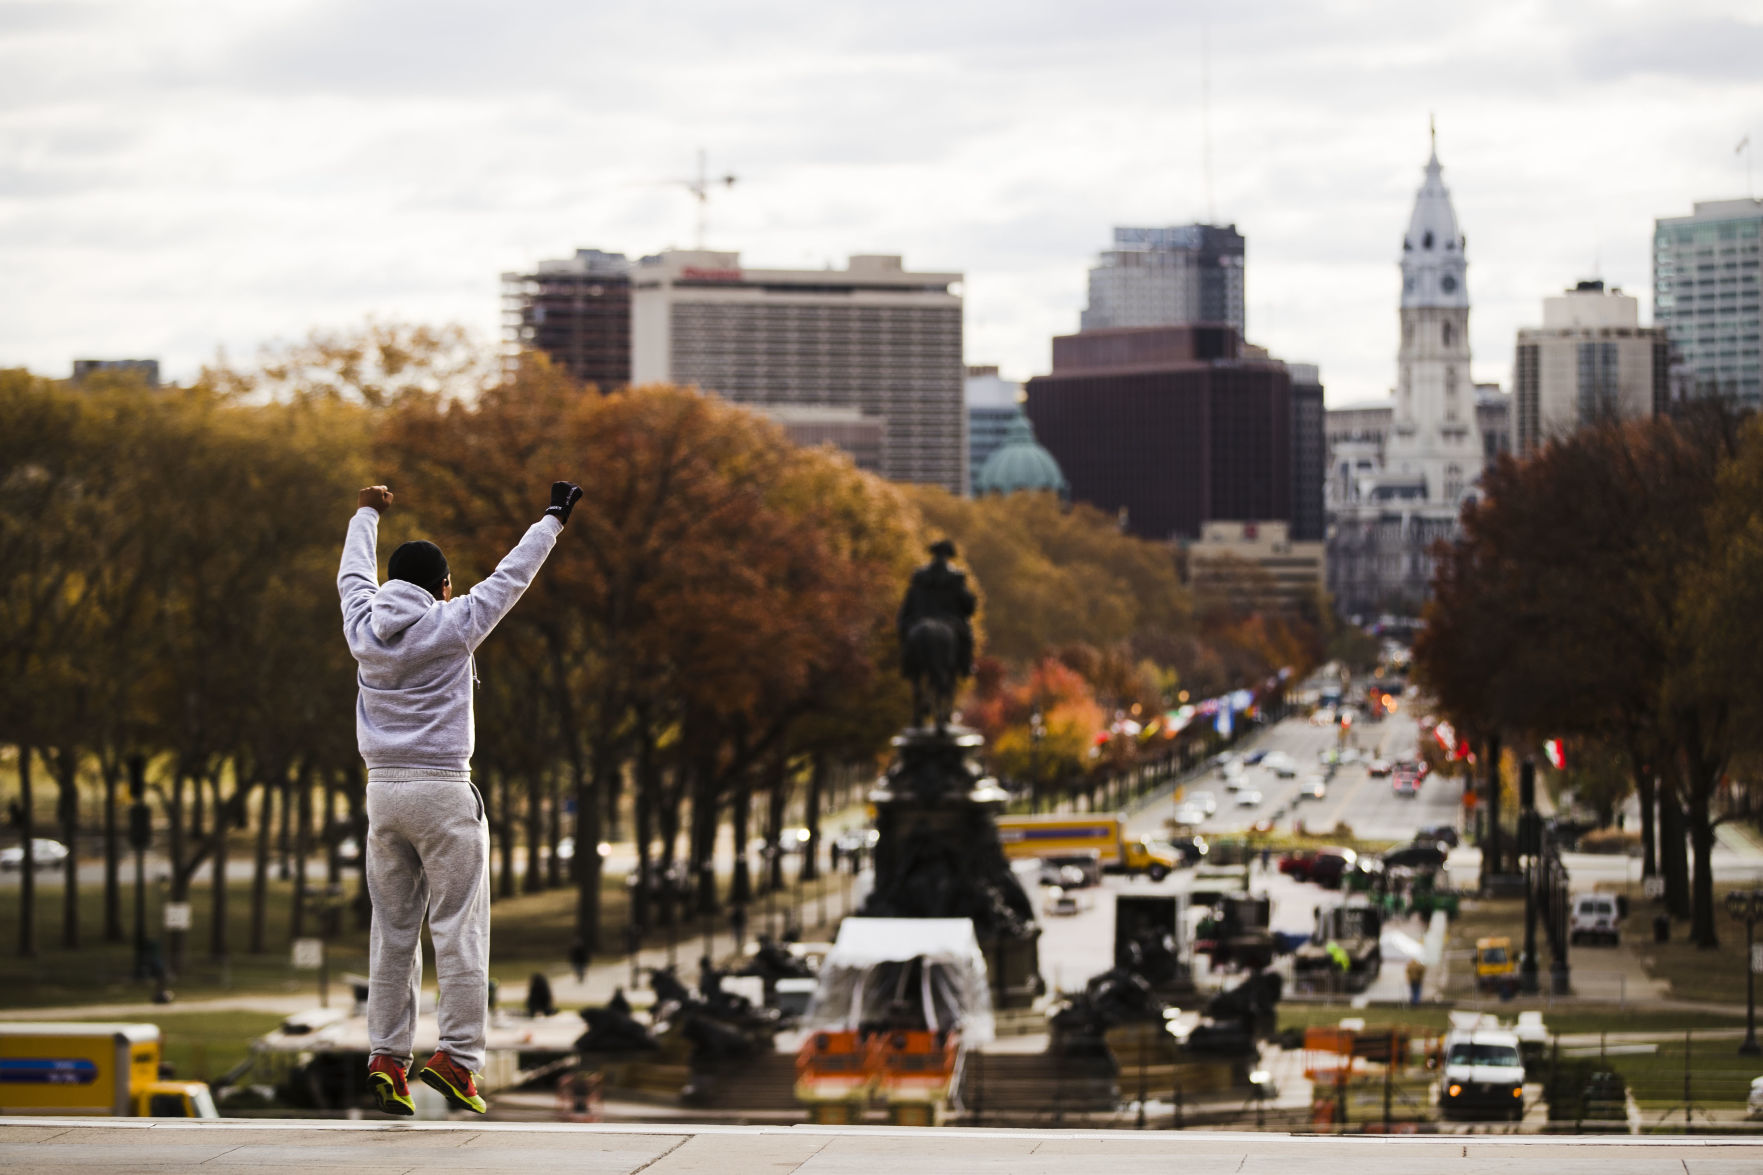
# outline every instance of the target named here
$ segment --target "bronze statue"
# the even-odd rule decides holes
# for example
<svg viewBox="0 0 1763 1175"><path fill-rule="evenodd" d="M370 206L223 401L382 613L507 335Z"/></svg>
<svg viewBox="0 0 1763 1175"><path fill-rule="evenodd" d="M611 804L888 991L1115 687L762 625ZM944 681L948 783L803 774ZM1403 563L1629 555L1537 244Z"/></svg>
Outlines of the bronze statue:
<svg viewBox="0 0 1763 1175"><path fill-rule="evenodd" d="M913 687L913 724L923 726L933 714L938 731L945 729L951 717L955 691L960 680L972 674L973 640L970 620L976 608L976 597L967 584L966 573L950 562L957 552L953 543L945 538L931 545L932 561L914 572L899 613L898 630L902 647L903 672Z"/></svg>

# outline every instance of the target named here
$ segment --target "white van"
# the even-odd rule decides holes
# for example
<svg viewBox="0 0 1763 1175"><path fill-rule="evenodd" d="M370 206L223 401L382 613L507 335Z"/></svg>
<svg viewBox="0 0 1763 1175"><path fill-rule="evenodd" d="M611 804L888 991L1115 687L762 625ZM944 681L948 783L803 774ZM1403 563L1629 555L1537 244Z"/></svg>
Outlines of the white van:
<svg viewBox="0 0 1763 1175"><path fill-rule="evenodd" d="M1620 942L1620 925L1624 904L1617 895L1589 893L1574 895L1570 915L1570 943L1576 945L1583 941L1604 942L1614 946Z"/></svg>
<svg viewBox="0 0 1763 1175"><path fill-rule="evenodd" d="M1489 1116L1517 1121L1523 1118L1524 1069L1518 1036L1510 1030L1477 1027L1454 1030L1446 1037L1444 1066L1439 1095L1440 1115L1447 1120Z"/></svg>

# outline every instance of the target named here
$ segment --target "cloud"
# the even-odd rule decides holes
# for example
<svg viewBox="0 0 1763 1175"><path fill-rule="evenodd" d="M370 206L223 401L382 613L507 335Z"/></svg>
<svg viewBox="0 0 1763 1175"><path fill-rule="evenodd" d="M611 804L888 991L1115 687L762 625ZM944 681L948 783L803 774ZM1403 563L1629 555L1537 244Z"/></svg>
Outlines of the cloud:
<svg viewBox="0 0 1763 1175"><path fill-rule="evenodd" d="M761 264L816 266L858 252L899 252L915 267L966 273L969 357L1024 377L1046 367L1049 335L1075 329L1089 266L1115 224L1231 220L1248 236L1249 333L1281 355L1320 362L1331 399L1381 394L1394 372L1396 252L1426 153L1430 113L1470 247L1477 377L1504 376L1516 328L1536 318L1541 297L1595 268L1643 293L1652 221L1742 186L1730 149L1747 128L1763 133L1763 79L1740 66L1757 55L1756 26L1741 4L1680 0L1669 15L1637 0L1519 0L1442 8L1383 0L1279 0L1263 3L900 0L895 5L668 0L637 6L542 1L498 8L455 0L258 0L246 6L163 0L152 5L0 4L0 361L62 371L72 353L156 353L183 376L223 344L235 352L363 315L459 320L495 336L498 274L588 245L637 253L692 243L697 208L682 184L705 147L711 170L741 177L708 204L709 241ZM1202 44L1211 103L1202 118Z"/></svg>

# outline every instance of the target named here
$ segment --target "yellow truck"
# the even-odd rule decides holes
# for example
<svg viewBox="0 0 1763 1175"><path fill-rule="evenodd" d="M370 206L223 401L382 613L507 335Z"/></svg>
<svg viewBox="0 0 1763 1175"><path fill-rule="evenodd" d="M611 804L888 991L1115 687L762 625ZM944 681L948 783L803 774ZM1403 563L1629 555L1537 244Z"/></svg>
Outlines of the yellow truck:
<svg viewBox="0 0 1763 1175"><path fill-rule="evenodd" d="M161 1039L157 1025L138 1023L0 1023L0 1115L31 1114L61 1116L86 1115L141 1117L218 1118L210 1090L205 1083L160 1079Z"/></svg>
<svg viewBox="0 0 1763 1175"><path fill-rule="evenodd" d="M1143 874L1158 882L1175 869L1181 860L1176 850L1149 837L1132 838L1126 835L1124 818L1117 814L1098 813L1082 815L1040 815L1000 816L996 820L1000 841L1008 859L1043 858L1096 851L1104 872Z"/></svg>

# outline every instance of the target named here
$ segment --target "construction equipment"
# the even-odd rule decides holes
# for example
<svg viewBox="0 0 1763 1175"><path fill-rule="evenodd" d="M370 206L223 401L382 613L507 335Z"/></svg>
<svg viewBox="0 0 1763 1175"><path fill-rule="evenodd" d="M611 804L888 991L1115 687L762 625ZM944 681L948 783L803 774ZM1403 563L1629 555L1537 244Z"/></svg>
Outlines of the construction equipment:
<svg viewBox="0 0 1763 1175"><path fill-rule="evenodd" d="M1365 990L1380 973L1382 916L1377 907L1365 898L1354 897L1318 908L1311 938L1294 953L1293 972L1295 985L1301 990L1344 991L1356 992Z"/></svg>

